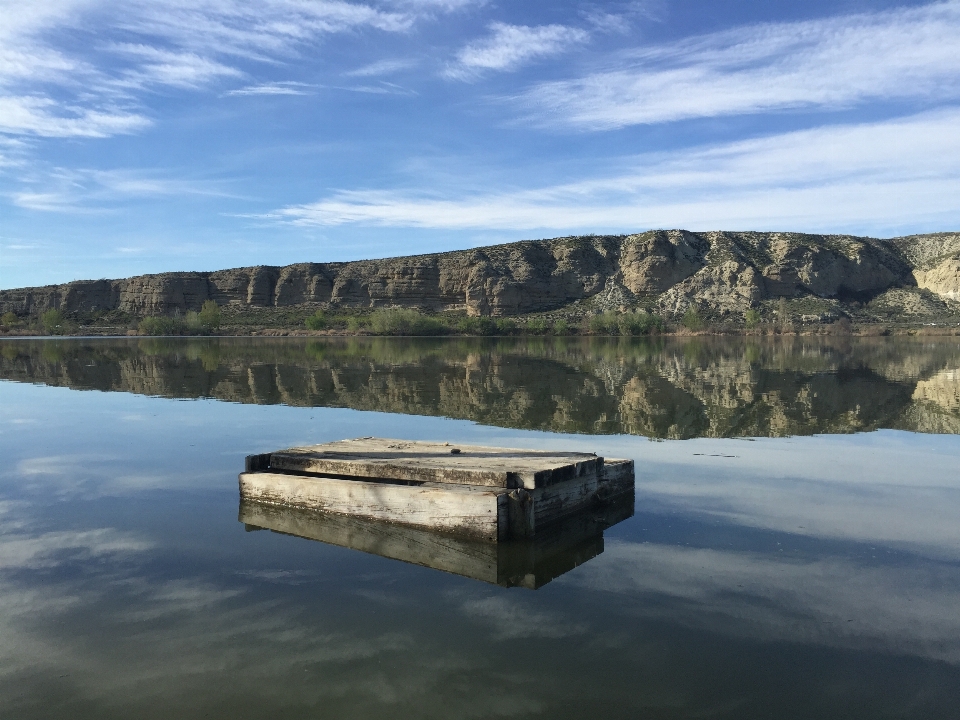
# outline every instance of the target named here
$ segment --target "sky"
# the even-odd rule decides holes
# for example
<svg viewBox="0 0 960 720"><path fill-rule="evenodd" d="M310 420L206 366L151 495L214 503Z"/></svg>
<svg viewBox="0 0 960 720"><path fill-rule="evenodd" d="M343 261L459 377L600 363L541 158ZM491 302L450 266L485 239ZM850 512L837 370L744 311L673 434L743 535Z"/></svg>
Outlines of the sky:
<svg viewBox="0 0 960 720"><path fill-rule="evenodd" d="M388 257L563 235L630 233L655 228L827 232L883 237L960 229L960 0L933 3L853 0L643 0L636 2L485 2L481 0L0 0L0 289L156 272Z"/></svg>

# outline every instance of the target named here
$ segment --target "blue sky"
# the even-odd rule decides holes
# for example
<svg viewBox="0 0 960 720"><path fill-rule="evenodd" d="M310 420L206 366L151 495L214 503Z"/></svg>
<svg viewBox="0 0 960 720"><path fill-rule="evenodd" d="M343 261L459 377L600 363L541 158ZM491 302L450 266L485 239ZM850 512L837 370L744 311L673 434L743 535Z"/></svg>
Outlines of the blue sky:
<svg viewBox="0 0 960 720"><path fill-rule="evenodd" d="M790 230L886 236L960 228L960 2L654 0L637 2L485 2L473 0L259 0L0 0L0 288L153 272L392 256L567 234L635 232L651 228Z"/></svg>

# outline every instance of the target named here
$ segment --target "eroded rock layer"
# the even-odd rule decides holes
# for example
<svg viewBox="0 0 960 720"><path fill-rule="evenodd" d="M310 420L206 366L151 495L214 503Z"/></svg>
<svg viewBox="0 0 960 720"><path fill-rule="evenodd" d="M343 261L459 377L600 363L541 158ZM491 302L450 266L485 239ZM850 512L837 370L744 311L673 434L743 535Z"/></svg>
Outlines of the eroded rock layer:
<svg viewBox="0 0 960 720"><path fill-rule="evenodd" d="M446 253L341 263L302 263L283 267L261 266L209 272L178 272L0 291L0 311L32 316L53 308L69 313L119 310L136 316L159 315L196 310L208 299L219 304L256 307L310 305L332 308L412 307L430 311L462 310L473 316L504 316L552 310L605 293L614 297L653 300L662 313L682 313L691 303L714 312L740 313L766 299L809 297L866 301L895 288L925 289L948 300L960 299L960 233L942 233L881 240L848 236L789 233L725 232L694 233L675 229L622 236L584 236L522 242Z"/></svg>

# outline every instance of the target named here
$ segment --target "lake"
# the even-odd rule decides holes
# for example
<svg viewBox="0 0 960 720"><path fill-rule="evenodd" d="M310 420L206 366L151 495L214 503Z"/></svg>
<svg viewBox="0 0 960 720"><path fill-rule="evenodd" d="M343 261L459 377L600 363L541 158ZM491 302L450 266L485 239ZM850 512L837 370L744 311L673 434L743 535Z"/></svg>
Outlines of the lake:
<svg viewBox="0 0 960 720"><path fill-rule="evenodd" d="M960 338L539 338L490 339L336 338L240 338L2 339L0 349L0 605L0 718L455 718L960 718ZM237 477L248 454L360 436L586 451L637 462L633 506L558 537L527 586L458 574L264 527L239 504ZM285 518L283 528L309 526L310 518Z"/></svg>

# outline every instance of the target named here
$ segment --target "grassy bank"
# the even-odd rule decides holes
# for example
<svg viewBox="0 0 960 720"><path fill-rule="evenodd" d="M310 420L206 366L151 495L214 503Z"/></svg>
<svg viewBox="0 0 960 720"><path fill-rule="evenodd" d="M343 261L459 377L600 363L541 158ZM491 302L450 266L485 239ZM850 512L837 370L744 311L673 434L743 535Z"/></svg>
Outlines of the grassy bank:
<svg viewBox="0 0 960 720"><path fill-rule="evenodd" d="M682 315L668 318L642 308L625 311L577 311L569 308L522 316L494 318L466 316L463 312L427 313L413 309L323 310L312 307L219 307L209 300L199 311L167 316L137 317L118 312L65 315L52 309L39 316L21 318L9 312L0 318L0 335L210 335L233 336L270 335L485 336L611 336L634 337L664 334L746 334L750 335L833 334L881 335L886 334L960 334L960 317L897 321L856 312L838 313L834 304L829 309L807 301L778 300L741 313L711 313L691 305Z"/></svg>

